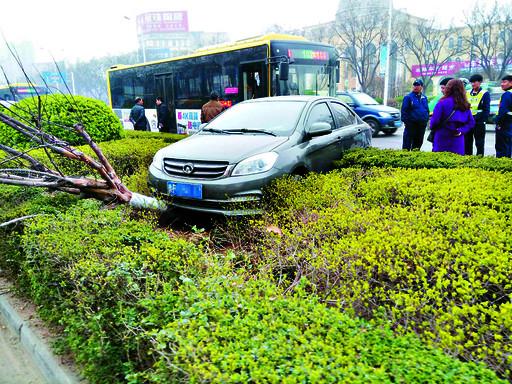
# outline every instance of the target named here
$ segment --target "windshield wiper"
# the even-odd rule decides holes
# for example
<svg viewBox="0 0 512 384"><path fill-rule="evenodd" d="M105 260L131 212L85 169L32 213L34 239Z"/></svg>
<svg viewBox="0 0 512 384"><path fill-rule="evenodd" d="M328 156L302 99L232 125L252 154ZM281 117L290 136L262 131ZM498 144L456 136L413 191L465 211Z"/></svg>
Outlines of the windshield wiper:
<svg viewBox="0 0 512 384"><path fill-rule="evenodd" d="M261 133L273 136L277 136L276 134L270 131L258 129L256 129L240 128L242 129L234 130L231 132L235 131L245 133Z"/></svg>
<svg viewBox="0 0 512 384"><path fill-rule="evenodd" d="M202 132L210 132L222 134L232 134L232 132L224 130L212 128L205 128L200 131Z"/></svg>

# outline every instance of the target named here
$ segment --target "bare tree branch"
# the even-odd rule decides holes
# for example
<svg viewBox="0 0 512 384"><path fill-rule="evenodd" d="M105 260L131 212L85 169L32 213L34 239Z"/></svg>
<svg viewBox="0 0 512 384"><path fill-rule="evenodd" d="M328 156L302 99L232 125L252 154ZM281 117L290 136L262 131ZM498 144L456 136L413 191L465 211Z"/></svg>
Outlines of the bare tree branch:
<svg viewBox="0 0 512 384"><path fill-rule="evenodd" d="M450 61L463 52L464 48L461 40L456 43L451 44L449 39L457 35L457 30L452 27L445 29L436 27L434 20L425 20L417 21L410 18L404 20L399 29L399 44L400 60L412 74L413 63L419 65L421 76L426 88L431 84L432 77L436 76L443 66Z"/></svg>
<svg viewBox="0 0 512 384"><path fill-rule="evenodd" d="M478 3L471 13L467 15L465 23L469 33L465 38L465 42L468 44L470 57L473 67L480 68L490 80L500 80L507 72L507 68L512 62L512 32L510 28L512 21L512 13L511 4L506 5L495 2L492 6L488 6L484 3Z"/></svg>

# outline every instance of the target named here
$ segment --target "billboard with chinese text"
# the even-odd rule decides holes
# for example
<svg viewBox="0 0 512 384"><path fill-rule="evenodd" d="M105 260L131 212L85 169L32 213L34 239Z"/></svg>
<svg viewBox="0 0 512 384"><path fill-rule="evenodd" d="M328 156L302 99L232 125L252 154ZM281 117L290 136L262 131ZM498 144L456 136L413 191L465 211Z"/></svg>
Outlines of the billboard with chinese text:
<svg viewBox="0 0 512 384"><path fill-rule="evenodd" d="M150 12L138 15L136 20L137 26L137 33L140 34L179 32L187 32L189 31L187 11L163 11L161 12Z"/></svg>

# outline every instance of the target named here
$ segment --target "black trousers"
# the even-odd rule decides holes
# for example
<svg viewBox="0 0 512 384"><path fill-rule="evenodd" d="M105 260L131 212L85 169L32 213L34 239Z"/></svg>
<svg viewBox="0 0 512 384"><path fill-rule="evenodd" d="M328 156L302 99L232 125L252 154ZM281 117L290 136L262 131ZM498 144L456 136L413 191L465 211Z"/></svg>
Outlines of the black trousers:
<svg viewBox="0 0 512 384"><path fill-rule="evenodd" d="M495 141L496 157L498 158L502 157L506 157L510 158L512 155L512 132L505 128L501 128L496 130L496 137L495 135L496 143Z"/></svg>
<svg viewBox="0 0 512 384"><path fill-rule="evenodd" d="M464 136L465 144L465 155L473 155L473 142L474 142L477 150L475 155L484 155L485 139L486 127L485 123L476 123L475 127L469 132Z"/></svg>
<svg viewBox="0 0 512 384"><path fill-rule="evenodd" d="M420 122L411 122L405 123L405 126L403 136L403 142L402 149L410 150L415 149L420 149L423 143L426 129L427 121L422 121Z"/></svg>

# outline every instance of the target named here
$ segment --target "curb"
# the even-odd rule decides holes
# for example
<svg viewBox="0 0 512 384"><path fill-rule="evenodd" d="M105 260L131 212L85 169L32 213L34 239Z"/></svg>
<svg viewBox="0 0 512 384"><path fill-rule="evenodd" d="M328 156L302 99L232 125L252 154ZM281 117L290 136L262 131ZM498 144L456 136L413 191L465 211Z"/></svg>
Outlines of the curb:
<svg viewBox="0 0 512 384"><path fill-rule="evenodd" d="M30 357L41 370L48 382L54 384L77 384L82 381L74 374L59 364L55 357L44 343L30 328L29 324L21 318L11 305L8 300L4 295L0 295L0 315L4 319L6 324L18 337L21 344Z"/></svg>

